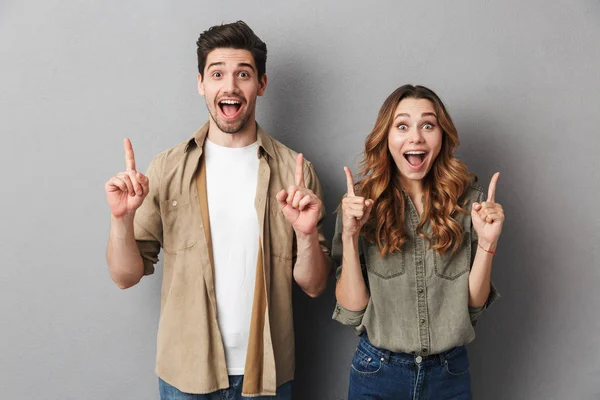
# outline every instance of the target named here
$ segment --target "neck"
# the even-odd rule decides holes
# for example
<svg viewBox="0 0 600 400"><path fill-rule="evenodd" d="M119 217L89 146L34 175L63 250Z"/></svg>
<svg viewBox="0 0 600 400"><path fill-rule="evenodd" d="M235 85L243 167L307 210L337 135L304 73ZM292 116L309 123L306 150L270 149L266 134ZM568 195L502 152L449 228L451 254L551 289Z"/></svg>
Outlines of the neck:
<svg viewBox="0 0 600 400"><path fill-rule="evenodd" d="M421 200L424 194L424 186L422 180L413 180L407 179L401 176L400 179L402 186L409 196L415 205L417 204L421 204Z"/></svg>
<svg viewBox="0 0 600 400"><path fill-rule="evenodd" d="M254 118L251 118L243 129L235 133L228 133L221 131L215 122L211 118L209 124L208 139L212 142L220 146L226 147L239 148L248 146L257 141L257 126Z"/></svg>

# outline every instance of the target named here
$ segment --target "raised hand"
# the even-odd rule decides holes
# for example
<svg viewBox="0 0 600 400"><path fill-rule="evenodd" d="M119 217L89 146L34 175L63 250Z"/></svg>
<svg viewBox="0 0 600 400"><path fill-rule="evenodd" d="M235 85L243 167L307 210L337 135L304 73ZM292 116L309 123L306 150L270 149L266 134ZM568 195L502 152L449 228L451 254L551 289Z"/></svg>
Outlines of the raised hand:
<svg viewBox="0 0 600 400"><path fill-rule="evenodd" d="M342 201L343 225L343 233L357 238L361 229L368 219L374 203L373 200L368 199L366 200L362 197L356 196L354 190L354 181L352 173L348 167L344 167L347 183L347 194Z"/></svg>
<svg viewBox="0 0 600 400"><path fill-rule="evenodd" d="M149 187L149 179L143 174L136 171L135 161L133 149L129 139L124 139L124 145L126 166L126 170L109 179L105 186L105 191L112 215L117 218L132 214L140 207L148 193Z"/></svg>
<svg viewBox="0 0 600 400"><path fill-rule="evenodd" d="M500 204L495 202L496 187L500 175L497 171L493 176L490 182L487 200L482 203L473 203L471 214L473 226L478 235L480 244L483 244L486 250L494 250L501 233L504 219L504 211Z"/></svg>
<svg viewBox="0 0 600 400"><path fill-rule="evenodd" d="M304 160L302 154L298 154L296 159L295 178L295 185L291 185L287 190L281 190L276 196L285 217L292 225L295 231L307 234L311 234L317 231L317 225L322 204L321 200L309 189L305 187L304 180Z"/></svg>

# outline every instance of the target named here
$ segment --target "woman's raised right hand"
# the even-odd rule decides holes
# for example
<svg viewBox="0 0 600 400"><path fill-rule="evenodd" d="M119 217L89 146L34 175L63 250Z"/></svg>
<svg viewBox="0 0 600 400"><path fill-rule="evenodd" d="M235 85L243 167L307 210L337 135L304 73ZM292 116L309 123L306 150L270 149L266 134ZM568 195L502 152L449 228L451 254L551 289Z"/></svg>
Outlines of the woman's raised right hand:
<svg viewBox="0 0 600 400"><path fill-rule="evenodd" d="M342 200L343 226L343 234L357 238L361 229L367 221L371 212L374 203L373 200L368 199L366 200L362 197L356 196L354 190L354 181L352 173L348 167L344 167L347 181L347 195Z"/></svg>

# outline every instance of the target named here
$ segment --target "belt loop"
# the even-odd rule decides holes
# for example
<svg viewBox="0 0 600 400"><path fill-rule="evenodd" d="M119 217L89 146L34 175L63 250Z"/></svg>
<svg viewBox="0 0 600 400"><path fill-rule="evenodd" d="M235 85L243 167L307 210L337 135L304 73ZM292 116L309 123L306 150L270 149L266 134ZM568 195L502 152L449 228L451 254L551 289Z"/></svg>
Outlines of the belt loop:
<svg viewBox="0 0 600 400"><path fill-rule="evenodd" d="M444 355L444 353L439 353L439 356L441 365L444 365L446 363L446 359Z"/></svg>
<svg viewBox="0 0 600 400"><path fill-rule="evenodd" d="M381 356L380 360L382 363L389 364L390 354L392 352L388 351L390 350L380 349L379 353Z"/></svg>
<svg viewBox="0 0 600 400"><path fill-rule="evenodd" d="M384 355L385 361L383 361L387 364L389 364L390 356L391 352L389 350L385 350Z"/></svg>

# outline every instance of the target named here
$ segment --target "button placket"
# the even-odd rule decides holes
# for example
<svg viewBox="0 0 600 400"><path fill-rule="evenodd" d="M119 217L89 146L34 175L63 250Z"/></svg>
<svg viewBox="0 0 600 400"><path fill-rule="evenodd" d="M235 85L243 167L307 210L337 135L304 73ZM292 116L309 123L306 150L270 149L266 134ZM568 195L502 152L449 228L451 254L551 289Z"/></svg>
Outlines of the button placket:
<svg viewBox="0 0 600 400"><path fill-rule="evenodd" d="M426 286L426 276L424 254L424 239L420 237L417 233L418 216L414 207L410 199L407 199L410 205L408 211L412 234L413 232L416 282L417 292L417 311L419 324L419 338L422 346L421 350L423 354L427 354L430 341L428 321Z"/></svg>

